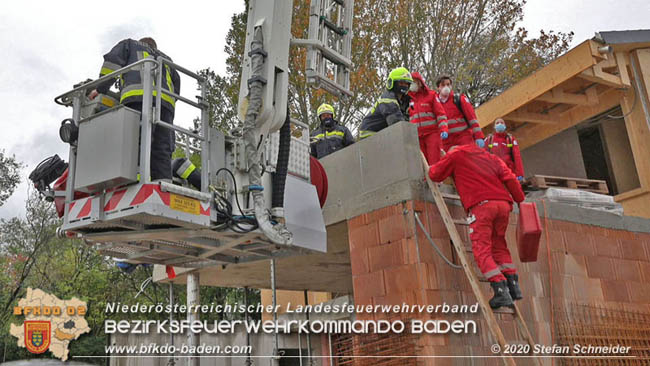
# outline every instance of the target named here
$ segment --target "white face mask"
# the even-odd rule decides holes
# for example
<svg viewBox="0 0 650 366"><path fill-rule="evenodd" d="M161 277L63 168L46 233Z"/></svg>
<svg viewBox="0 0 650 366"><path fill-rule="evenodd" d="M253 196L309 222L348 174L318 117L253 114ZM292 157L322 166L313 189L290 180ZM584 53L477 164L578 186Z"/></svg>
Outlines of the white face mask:
<svg viewBox="0 0 650 366"><path fill-rule="evenodd" d="M412 92L418 92L419 90L419 85L415 82L410 85L409 90Z"/></svg>
<svg viewBox="0 0 650 366"><path fill-rule="evenodd" d="M442 88L440 92L440 95L446 98L450 94L451 90L452 89L448 86L446 86Z"/></svg>

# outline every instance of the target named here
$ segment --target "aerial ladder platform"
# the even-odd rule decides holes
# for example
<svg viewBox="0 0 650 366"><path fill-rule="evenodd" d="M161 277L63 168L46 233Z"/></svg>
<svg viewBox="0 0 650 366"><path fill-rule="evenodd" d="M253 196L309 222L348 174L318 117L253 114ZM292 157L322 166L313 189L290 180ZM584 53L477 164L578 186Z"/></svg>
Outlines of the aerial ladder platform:
<svg viewBox="0 0 650 366"><path fill-rule="evenodd" d="M326 232L316 189L310 182L309 126L290 118L288 111L288 61L290 45L306 47L309 55L306 68L309 83L340 96L349 95L350 54L353 0L311 0L308 40L291 39L292 4L288 1L254 1L249 2L247 32L238 107L240 126L226 133L214 128L216 121L210 121L206 100L207 82L203 77L166 58L149 56L95 80L87 80L55 98L57 104L72 108L72 116L61 123L60 136L69 146L68 164L47 160L31 178L45 197L61 205L63 223L58 231L60 235L82 239L101 253L132 264L145 263L191 268L242 263L298 254L326 252ZM194 189L183 179L151 181L149 173L153 129L163 128L174 132L176 143L189 159L193 154L200 156L201 187ZM101 84L118 78L130 71L141 72L144 89L141 111L119 104L119 93L110 91L91 100L87 95ZM161 99L163 95L195 108L198 115L198 130L161 121ZM190 98L162 88L164 70L169 67L196 81L201 95ZM67 167L67 171L52 190L49 186ZM302 128L301 137L293 137L289 131Z"/></svg>

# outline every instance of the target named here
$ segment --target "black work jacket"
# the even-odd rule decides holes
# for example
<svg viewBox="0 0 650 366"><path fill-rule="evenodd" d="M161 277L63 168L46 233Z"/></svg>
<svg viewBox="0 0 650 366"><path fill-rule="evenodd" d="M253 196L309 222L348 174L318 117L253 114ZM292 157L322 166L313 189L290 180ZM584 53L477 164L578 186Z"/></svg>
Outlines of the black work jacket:
<svg viewBox="0 0 650 366"><path fill-rule="evenodd" d="M158 49L154 49L145 43L130 39L126 39L121 41L102 57L105 59L100 72L100 76L106 75L114 71L138 61L148 56L152 56L156 59L159 55L171 60L168 56ZM130 71L120 76L120 101L123 105L135 102L142 102L142 97L144 92L142 83L143 75L143 69ZM170 91L180 95L180 77L177 71L166 65L164 68L162 78L162 89ZM172 112L174 111L176 99L162 92L162 107ZM99 93L106 93L115 80L111 80L100 85L97 89ZM152 75L154 88L152 93L154 97L154 105L156 93L155 87L156 81Z"/></svg>

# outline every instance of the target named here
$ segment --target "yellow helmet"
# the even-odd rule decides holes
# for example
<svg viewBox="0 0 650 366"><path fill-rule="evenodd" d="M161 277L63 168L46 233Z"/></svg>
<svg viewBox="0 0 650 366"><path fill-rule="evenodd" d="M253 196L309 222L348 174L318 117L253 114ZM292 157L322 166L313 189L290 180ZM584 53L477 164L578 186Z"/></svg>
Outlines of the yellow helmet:
<svg viewBox="0 0 650 366"><path fill-rule="evenodd" d="M336 117L335 116L335 114L334 107L329 104L324 103L320 105L317 110L317 115L319 118L322 114L327 113L328 113L332 114L332 118Z"/></svg>
<svg viewBox="0 0 650 366"><path fill-rule="evenodd" d="M413 80L410 72L404 67L400 67L392 70L389 74L386 84L386 88L390 91L393 87L395 81L405 81L413 84Z"/></svg>

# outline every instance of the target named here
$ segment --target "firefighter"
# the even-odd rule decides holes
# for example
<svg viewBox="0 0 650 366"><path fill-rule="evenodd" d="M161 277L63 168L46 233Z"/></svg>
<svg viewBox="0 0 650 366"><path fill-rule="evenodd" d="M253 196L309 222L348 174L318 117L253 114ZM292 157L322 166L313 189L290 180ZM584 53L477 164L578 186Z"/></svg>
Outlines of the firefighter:
<svg viewBox="0 0 650 366"><path fill-rule="evenodd" d="M495 120L494 127L495 133L488 136L485 141L487 151L497 156L502 159L515 175L521 183L523 180L524 170L519 147L515 138L510 134L506 132L506 125L504 120L500 118Z"/></svg>
<svg viewBox="0 0 650 366"><path fill-rule="evenodd" d="M386 82L386 89L371 109L369 113L364 117L360 126L359 135L359 139L364 139L399 121L405 121L409 119L404 116L408 115L407 110L409 103L408 91L413 80L409 71L402 66L391 71Z"/></svg>
<svg viewBox="0 0 650 366"><path fill-rule="evenodd" d="M172 60L157 48L156 42L152 38L146 37L139 40L127 39L121 41L103 56L104 60L100 73L103 76L149 56L157 57L162 56L167 59ZM152 132L151 153L151 179L172 179L171 157L174 149L174 142L175 136L173 131L159 125L155 125ZM141 71L136 69L123 74L120 78L120 103L130 108L141 111L142 105L143 88ZM177 71L166 65L163 71L162 80L162 89L180 95L180 77ZM162 92L161 99L161 120L168 123L173 123L175 103L176 99ZM89 98L93 99L100 93L106 93L114 82L114 80L109 80L99 86L89 94ZM154 91L154 105L155 103L155 89Z"/></svg>
<svg viewBox="0 0 650 366"><path fill-rule="evenodd" d="M310 145L311 149L311 155L319 159L341 149L354 143L354 139L348 128L339 124L334 118L335 114L334 108L330 104L322 103L317 110L318 118L320 122L320 127L312 132Z"/></svg>
<svg viewBox="0 0 650 366"><path fill-rule="evenodd" d="M448 76L442 76L437 80L436 84L440 100L445 110L448 121L448 134L441 133L441 137L444 151L448 151L451 146L470 144L474 142L480 147L484 148L484 135L479 125L474 109L472 105L464 94L454 94L452 87L452 79Z"/></svg>
<svg viewBox="0 0 650 366"><path fill-rule="evenodd" d="M512 305L514 301L522 298L517 276L505 238L513 200L518 203L524 200L525 196L516 178L502 160L474 144L450 147L450 152L442 157L440 161L430 167L429 176L433 181L440 182L450 176L453 177L463 206L468 213L470 224L470 235L474 257L481 271L489 281L495 295L489 302L492 308Z"/></svg>
<svg viewBox="0 0 650 366"><path fill-rule="evenodd" d="M417 72L413 72L412 77L414 81L411 85L409 95L410 99L409 116L409 121L418 126L418 133L420 148L430 165L438 161L440 157L441 141L441 133L448 133L447 120L444 109L441 104L435 91L428 88L421 75Z"/></svg>

